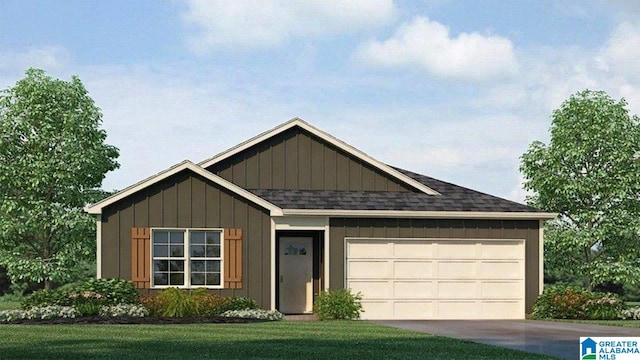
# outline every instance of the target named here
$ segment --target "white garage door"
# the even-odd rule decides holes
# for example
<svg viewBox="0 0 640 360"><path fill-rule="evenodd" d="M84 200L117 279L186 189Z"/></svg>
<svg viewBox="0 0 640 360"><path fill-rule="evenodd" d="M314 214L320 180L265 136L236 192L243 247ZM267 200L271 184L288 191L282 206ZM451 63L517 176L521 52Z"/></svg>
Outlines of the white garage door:
<svg viewBox="0 0 640 360"><path fill-rule="evenodd" d="M363 319L524 319L524 240L381 239L369 239L347 238L346 243L346 283L348 288L363 294Z"/></svg>

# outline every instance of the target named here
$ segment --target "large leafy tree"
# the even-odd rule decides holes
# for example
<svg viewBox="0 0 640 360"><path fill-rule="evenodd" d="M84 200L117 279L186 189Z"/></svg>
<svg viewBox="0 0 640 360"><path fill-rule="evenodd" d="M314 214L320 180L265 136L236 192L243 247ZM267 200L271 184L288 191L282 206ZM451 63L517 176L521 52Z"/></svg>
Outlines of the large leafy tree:
<svg viewBox="0 0 640 360"><path fill-rule="evenodd" d="M24 78L0 94L0 265L5 266L10 277L14 280L45 282L45 287L49 287L51 281L64 281L78 264L91 259L95 253L95 221L82 211L83 206L100 196L100 187L106 173L117 168L118 149L105 143L106 133L101 129L102 115L80 80L75 76L69 81L54 79L39 69L28 69Z"/></svg>
<svg viewBox="0 0 640 360"><path fill-rule="evenodd" d="M548 146L536 140L522 156L521 170L525 178L525 188L534 193L528 201L543 210L560 213L558 219L548 224L545 243L546 266L552 272L582 280L587 288L603 282L634 283L640 279L640 244L639 240L640 220L640 127L638 117L630 116L625 99L616 101L604 92L585 90L573 95L553 112Z"/></svg>

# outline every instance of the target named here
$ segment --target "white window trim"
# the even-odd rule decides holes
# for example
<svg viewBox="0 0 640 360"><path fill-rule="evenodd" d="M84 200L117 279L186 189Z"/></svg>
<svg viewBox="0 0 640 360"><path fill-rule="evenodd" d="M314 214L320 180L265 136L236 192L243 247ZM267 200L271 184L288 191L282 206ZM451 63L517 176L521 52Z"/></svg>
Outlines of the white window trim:
<svg viewBox="0 0 640 360"><path fill-rule="evenodd" d="M185 289L203 288L210 289L224 289L224 265L225 261L224 254L224 228L191 228L169 227L155 227L150 229L150 263L150 287L153 289L164 289L174 287ZM189 254L190 231L220 231L220 285L196 285L192 286L190 283L191 275L191 266L190 262L191 258ZM154 250L153 235L155 230L162 231L184 231L185 237L184 245L185 249L184 255L182 258L174 257L160 257L157 259L182 259L185 261L184 270L184 285L180 286L174 285L154 285L154 271L153 262L155 258L153 251Z"/></svg>

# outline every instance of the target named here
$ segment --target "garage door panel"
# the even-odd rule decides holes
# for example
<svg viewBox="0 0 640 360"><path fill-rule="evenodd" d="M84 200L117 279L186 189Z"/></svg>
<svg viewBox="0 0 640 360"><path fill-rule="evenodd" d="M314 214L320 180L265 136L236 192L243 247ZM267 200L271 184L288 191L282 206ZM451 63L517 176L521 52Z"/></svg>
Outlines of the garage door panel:
<svg viewBox="0 0 640 360"><path fill-rule="evenodd" d="M522 287L522 283L518 281L508 282L489 282L485 281L481 283L481 294L482 298L503 298L510 299L519 298L523 291Z"/></svg>
<svg viewBox="0 0 640 360"><path fill-rule="evenodd" d="M404 298L408 299L425 298L432 298L436 297L436 284L431 281L413 282L399 281L395 281L393 287L393 296L396 298Z"/></svg>
<svg viewBox="0 0 640 360"><path fill-rule="evenodd" d="M355 241L349 243L347 251L350 258L384 258L389 257L389 253L391 248L391 244L386 241L379 242L367 242Z"/></svg>
<svg viewBox="0 0 640 360"><path fill-rule="evenodd" d="M490 262L492 261L483 261L481 264L481 272L480 276L484 278L511 279L519 279L523 277L522 270L521 262L519 261L504 262L500 261Z"/></svg>
<svg viewBox="0 0 640 360"><path fill-rule="evenodd" d="M521 319L524 310L524 306L523 301L499 301L493 302L489 301L485 301L481 303L482 314L484 319Z"/></svg>
<svg viewBox="0 0 640 360"><path fill-rule="evenodd" d="M364 281L352 280L347 283L348 288L349 288L355 293L360 292L368 298L388 298L393 296L393 289L391 281Z"/></svg>
<svg viewBox="0 0 640 360"><path fill-rule="evenodd" d="M480 318L481 311L480 304L476 301L438 301L438 319L476 319Z"/></svg>
<svg viewBox="0 0 640 360"><path fill-rule="evenodd" d="M476 298L476 282L472 281L439 281L437 286L438 292L438 297L443 298L451 298L455 299L460 298Z"/></svg>
<svg viewBox="0 0 640 360"><path fill-rule="evenodd" d="M387 278L393 275L390 269L391 265L389 261L383 260L354 260L349 262L349 266L348 269L350 278L361 278L365 279L370 278L374 279L379 278Z"/></svg>
<svg viewBox="0 0 640 360"><path fill-rule="evenodd" d="M477 256L477 252L476 247L474 243L455 241L440 241L438 244L438 258L474 258Z"/></svg>
<svg viewBox="0 0 640 360"><path fill-rule="evenodd" d="M477 266L475 261L442 261L442 260L438 262L438 277L443 278L475 278Z"/></svg>
<svg viewBox="0 0 640 360"><path fill-rule="evenodd" d="M361 315L361 319L393 319L393 303L390 301L368 301L364 300L361 302L364 311Z"/></svg>
<svg viewBox="0 0 640 360"><path fill-rule="evenodd" d="M394 249L393 256L398 259L417 258L430 258L434 257L434 250L435 246L432 242L422 241L398 241L393 245Z"/></svg>
<svg viewBox="0 0 640 360"><path fill-rule="evenodd" d="M431 301L395 301L393 306L394 314L394 319L400 319L433 318L434 316L434 303Z"/></svg>
<svg viewBox="0 0 640 360"><path fill-rule="evenodd" d="M397 278L422 279L432 277L434 276L433 271L433 261L395 261L393 267L394 265L394 277Z"/></svg>
<svg viewBox="0 0 640 360"><path fill-rule="evenodd" d="M522 259L524 256L524 250L520 243L516 242L505 242L501 241L494 244L482 244L481 250L482 258L487 259Z"/></svg>
<svg viewBox="0 0 640 360"><path fill-rule="evenodd" d="M347 239L346 283L349 288L363 294L364 319L524 319L524 241L499 241L483 239L460 240L434 239L411 240L407 239Z"/></svg>

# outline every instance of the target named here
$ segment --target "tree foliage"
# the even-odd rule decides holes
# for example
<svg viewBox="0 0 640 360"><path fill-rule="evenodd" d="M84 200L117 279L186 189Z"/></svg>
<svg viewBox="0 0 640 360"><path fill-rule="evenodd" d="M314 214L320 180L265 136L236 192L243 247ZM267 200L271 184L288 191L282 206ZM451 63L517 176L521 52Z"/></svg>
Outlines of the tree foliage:
<svg viewBox="0 0 640 360"><path fill-rule="evenodd" d="M640 271L638 237L640 226L640 127L638 118L629 114L625 100L616 101L604 92L585 90L573 95L553 112L549 146L539 141L533 142L522 157L521 170L525 178L525 188L535 194L528 199L531 204L546 211L560 213L559 218L547 226L545 245L546 266L552 271L559 272L582 279L587 287L606 281L633 283L640 279Z"/></svg>
<svg viewBox="0 0 640 360"><path fill-rule="evenodd" d="M106 173L117 168L118 149L105 143L107 133L100 128L102 121L102 114L79 79L75 76L69 81L55 79L38 69L28 69L24 78L0 94L0 233L0 264L6 267L10 278L36 282L63 281L77 264L95 256L95 221L83 211L83 206L99 197L101 193L99 189Z"/></svg>

